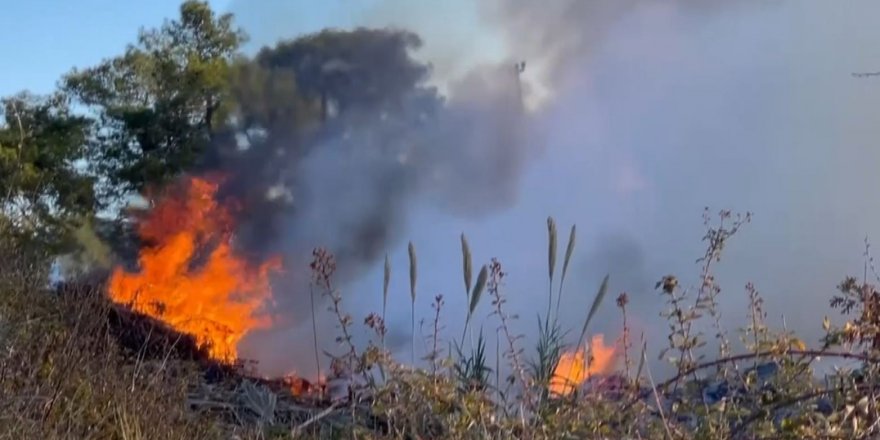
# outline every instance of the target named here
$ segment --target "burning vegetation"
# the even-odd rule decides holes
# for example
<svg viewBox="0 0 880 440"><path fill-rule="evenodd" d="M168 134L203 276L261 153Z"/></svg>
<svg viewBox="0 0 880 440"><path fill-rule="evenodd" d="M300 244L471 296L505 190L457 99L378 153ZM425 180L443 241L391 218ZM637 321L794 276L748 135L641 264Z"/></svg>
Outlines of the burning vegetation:
<svg viewBox="0 0 880 440"><path fill-rule="evenodd" d="M574 351L569 351L562 354L555 368L549 387L551 394L559 396L565 396L570 394L579 386L592 377L613 373L616 349L612 346L604 346L604 335L597 334L592 339L588 347L582 347Z"/></svg>
<svg viewBox="0 0 880 440"><path fill-rule="evenodd" d="M233 244L234 221L231 213L235 202L220 202L216 197L221 179L191 177L165 190L137 227L141 239L146 243L140 252L137 272L131 272L121 267L114 269L109 283L108 292L111 300L165 323L176 330L193 336L208 349L214 359L226 362L237 361L239 341L250 331L269 327L272 321L265 308L272 299L270 274L281 269L280 257L254 265L235 251Z"/></svg>
<svg viewBox="0 0 880 440"><path fill-rule="evenodd" d="M621 341L610 346L588 326L600 310L607 316L608 275L601 284L574 341L558 319L566 273L574 256L575 227L565 248L558 246L555 220L548 218L548 272L516 274L549 278L548 307L536 330L519 328L499 259L475 263L464 233L461 238L466 310L460 340L444 340L446 309L443 294L434 295L432 323L417 320L417 298L423 300L427 267L418 267L416 243L408 243L409 267L397 271L386 255L381 309L352 312L341 290L403 239L395 234L419 196L429 195L451 212L480 215L515 204L522 169L533 156L530 112L524 104L523 62L471 73L442 96L431 80L431 66L410 56L422 43L415 33L390 29L328 30L262 49L252 57L239 51L244 38L229 15L217 16L204 1L186 0L177 19L143 33L122 55L65 76L57 93L43 98L24 95L2 99L0 132L0 358L0 438L182 438L202 440L223 438L508 439L604 438L878 438L880 428L880 292L867 281L874 262L866 248L862 279L847 278L829 304L844 317L822 320L823 335L811 348L787 328L770 329L757 288L747 284L748 320L739 333L741 345L731 344L718 308L721 290L713 274L723 249L748 218L722 211L717 226L706 217L706 251L693 286L670 274L657 283L655 297L666 300L663 348L643 340L633 357L625 294L620 295ZM242 340L258 331L278 329L281 319L311 305L311 324L292 336L315 348L282 354L316 369L316 381L295 374L267 378L243 356ZM100 275L100 282L73 275L47 290L47 269L74 241L78 248L135 248L131 263L107 251L76 275ZM103 207L116 206L119 196L145 188L160 188L140 215L125 213L107 222L123 229L133 220L137 237L104 237L89 228ZM284 257L307 254L315 246L311 285L292 286L288 309L274 308L273 280L285 270L308 268L275 255L284 241ZM560 11L582 30L584 15L621 23L619 14L593 14L594 8L545 8L552 15ZM386 318L388 300L405 300L412 316ZM814 365L819 358L847 361L822 377ZM670 377L654 378L656 351L672 368ZM408 278L408 292L390 292L391 276ZM536 36L542 17L528 12L523 21ZM578 39L539 38L542 53L553 39L575 48ZM411 351L401 360L393 349L409 343ZM524 346L525 332L538 337L534 347ZM570 124L569 111L547 113ZM579 60L551 50L560 61ZM650 285L633 297L643 302ZM626 10L638 2L613 2ZM573 27L553 26L555 31L570 33Z"/></svg>

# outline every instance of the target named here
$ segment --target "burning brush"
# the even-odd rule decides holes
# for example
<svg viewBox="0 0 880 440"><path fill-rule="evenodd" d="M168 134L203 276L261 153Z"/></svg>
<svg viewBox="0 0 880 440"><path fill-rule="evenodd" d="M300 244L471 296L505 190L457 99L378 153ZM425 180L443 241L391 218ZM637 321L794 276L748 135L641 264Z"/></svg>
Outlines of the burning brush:
<svg viewBox="0 0 880 440"><path fill-rule="evenodd" d="M570 394L594 377L601 375L607 375L613 372L616 350L614 346L604 346L604 335L598 334L592 338L589 348L583 346L577 350L563 353L558 362L549 386L552 395L565 396Z"/></svg>
<svg viewBox="0 0 880 440"><path fill-rule="evenodd" d="M125 305L133 310L161 321L177 331L194 336L200 344L208 347L211 357L222 362L232 362L238 358L237 344L249 331L268 327L272 321L263 308L271 299L270 273L282 269L279 257L254 266L236 253L232 246L233 219L232 214L233 203L221 204L215 197L220 183L219 179L191 178L167 190L138 226L139 237L150 244L139 251L139 272L129 272L121 268L114 270L109 283L109 295L114 302Z"/></svg>

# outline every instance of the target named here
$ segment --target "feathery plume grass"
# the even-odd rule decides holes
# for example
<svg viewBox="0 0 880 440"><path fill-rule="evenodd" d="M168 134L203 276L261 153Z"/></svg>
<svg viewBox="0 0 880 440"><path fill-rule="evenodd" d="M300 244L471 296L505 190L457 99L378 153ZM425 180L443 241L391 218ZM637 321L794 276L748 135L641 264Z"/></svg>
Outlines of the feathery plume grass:
<svg viewBox="0 0 880 440"><path fill-rule="evenodd" d="M411 354L413 365L415 362L415 311L416 289L417 269L417 262L415 248L413 243L409 242L408 248L410 268L409 266L411 299L411 332L412 342L411 340L412 350Z"/></svg>
<svg viewBox="0 0 880 440"><path fill-rule="evenodd" d="M549 288L548 309L546 318L549 322L552 308L552 288L556 262L557 244L557 232L555 220L551 217L547 217L547 221L549 242L548 251L548 265L549 281L550 283Z"/></svg>
<svg viewBox="0 0 880 440"><path fill-rule="evenodd" d="M417 262L415 249L414 245L411 241L408 246L409 260L410 265L409 267L411 295L412 300L414 303L416 296L416 291L417 269Z"/></svg>
<svg viewBox="0 0 880 440"><path fill-rule="evenodd" d="M572 225L567 246L561 274L557 298L556 316L558 317L559 313L564 282L575 246L576 240L576 225Z"/></svg>
<svg viewBox="0 0 880 440"><path fill-rule="evenodd" d="M583 343L586 332L589 324L595 315L603 299L607 292L608 288L609 275L606 275L603 280L586 318L579 338L577 346L580 347Z"/></svg>
<svg viewBox="0 0 880 440"><path fill-rule="evenodd" d="M488 276L488 265L483 265L478 275L476 282L470 295L470 299L468 312L462 336L462 344L473 314L478 304L487 282Z"/></svg>
<svg viewBox="0 0 880 440"><path fill-rule="evenodd" d="M461 241L463 264L463 272L465 287L465 292L469 299L471 289L472 277L472 260L468 242L463 232L461 235Z"/></svg>
<svg viewBox="0 0 880 440"><path fill-rule="evenodd" d="M386 253L385 258L384 265L383 288L383 321L385 317L387 307L387 301L389 290L390 281L391 273L391 267L388 255Z"/></svg>
<svg viewBox="0 0 880 440"><path fill-rule="evenodd" d="M383 292L382 315L382 324L383 326L387 325L386 316L387 306L387 302L389 291L390 280L391 274L391 267L389 258L387 252L385 255L384 267L383 280ZM385 331L383 331L381 336L383 351L385 347Z"/></svg>
<svg viewBox="0 0 880 440"><path fill-rule="evenodd" d="M488 276L488 265L483 265L477 279L477 283L475 284L471 295L469 307L469 314L473 314L479 302L481 295L485 288L487 282Z"/></svg>

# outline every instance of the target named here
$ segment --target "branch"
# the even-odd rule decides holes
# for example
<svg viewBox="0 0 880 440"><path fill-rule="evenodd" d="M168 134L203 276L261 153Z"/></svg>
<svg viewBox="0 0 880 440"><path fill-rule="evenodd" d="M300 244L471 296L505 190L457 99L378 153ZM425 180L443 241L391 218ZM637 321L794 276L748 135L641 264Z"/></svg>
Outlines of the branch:
<svg viewBox="0 0 880 440"><path fill-rule="evenodd" d="M291 434L295 437L302 432L302 430L328 416L340 406L340 402L335 402L329 407L309 419L303 423L299 425L292 430Z"/></svg>
<svg viewBox="0 0 880 440"><path fill-rule="evenodd" d="M731 431L731 436L734 437L749 425L753 423L763 415L787 407L827 394L846 391L847 386L843 386L835 388L830 388L809 392L787 399L772 405L768 408L762 408L754 412L740 424L734 427ZM880 385L874 384L864 385L855 386L857 390L862 391L874 390L880 387Z"/></svg>

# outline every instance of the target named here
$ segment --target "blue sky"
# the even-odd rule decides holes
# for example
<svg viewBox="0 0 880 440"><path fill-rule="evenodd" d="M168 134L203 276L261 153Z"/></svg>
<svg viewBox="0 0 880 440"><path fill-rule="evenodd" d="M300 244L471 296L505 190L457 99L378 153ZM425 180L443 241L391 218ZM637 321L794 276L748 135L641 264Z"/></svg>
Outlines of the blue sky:
<svg viewBox="0 0 880 440"><path fill-rule="evenodd" d="M125 2L114 0L84 0L72 1L33 0L24 2L12 2L5 6L4 14L0 15L0 45L16 55L14 60L5 62L0 80L0 96L4 96L26 89L36 93L47 93L52 91L61 76L75 66L86 67L121 52L127 44L134 41L140 28L160 25L164 19L175 16L180 2L176 0L154 0L147 2ZM215 6L225 7L226 0L210 2Z"/></svg>
<svg viewBox="0 0 880 440"><path fill-rule="evenodd" d="M0 17L0 45L16 55L15 61L5 63L0 80L0 97L27 89L36 93L47 93L52 91L60 77L74 67L86 67L122 52L128 43L134 42L140 28L160 26L164 19L175 17L181 0L155 0L148 2L126 2L115 0L82 0L61 2L53 0L34 0L10 3ZM426 15L426 9L404 1L351 0L208 0L215 10L235 13L239 24L247 30L252 40L246 48L251 49L304 33L317 31L325 27L350 27L356 23L382 26L413 22L427 38L426 48L439 63L440 73L459 72L463 66L444 66L444 59L466 59L473 62L473 57L461 56L461 49L467 43L470 54L498 53L498 42L487 39L475 40L474 35L480 32L474 3L467 0L450 0ZM450 25L460 38L448 39ZM436 41L446 42L439 48Z"/></svg>

